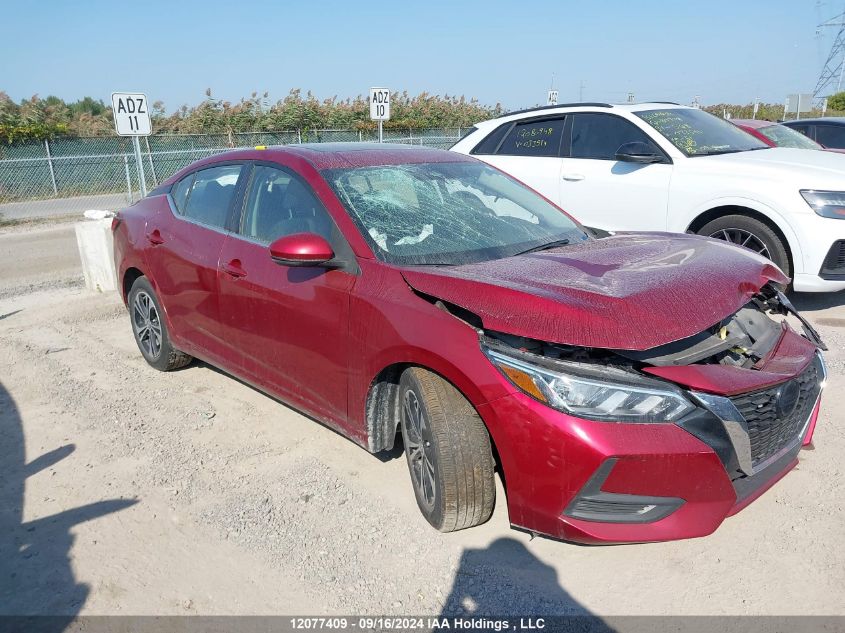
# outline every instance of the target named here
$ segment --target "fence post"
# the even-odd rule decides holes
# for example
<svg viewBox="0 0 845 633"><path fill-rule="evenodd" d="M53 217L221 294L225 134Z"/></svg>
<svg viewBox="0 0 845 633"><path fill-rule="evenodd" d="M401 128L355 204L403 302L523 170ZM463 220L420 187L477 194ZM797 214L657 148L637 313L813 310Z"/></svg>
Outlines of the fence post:
<svg viewBox="0 0 845 633"><path fill-rule="evenodd" d="M358 133L358 141L361 142L362 142L362 132L359 128Z"/></svg>
<svg viewBox="0 0 845 633"><path fill-rule="evenodd" d="M48 140L45 138L44 142L45 146L48 164L54 196L56 197L58 196L57 183L53 163Z"/></svg>
<svg viewBox="0 0 845 633"><path fill-rule="evenodd" d="M297 129L297 133L298 143L301 144L302 144L301 130L298 127Z"/></svg>
<svg viewBox="0 0 845 633"><path fill-rule="evenodd" d="M129 204L131 205L133 201L131 182L129 167L128 156L124 154L123 157L127 190L127 199Z"/></svg>
<svg viewBox="0 0 845 633"><path fill-rule="evenodd" d="M148 139L148 137L144 137L148 156L149 163L152 175L154 182L154 184L157 188L158 184L158 181L153 159Z"/></svg>

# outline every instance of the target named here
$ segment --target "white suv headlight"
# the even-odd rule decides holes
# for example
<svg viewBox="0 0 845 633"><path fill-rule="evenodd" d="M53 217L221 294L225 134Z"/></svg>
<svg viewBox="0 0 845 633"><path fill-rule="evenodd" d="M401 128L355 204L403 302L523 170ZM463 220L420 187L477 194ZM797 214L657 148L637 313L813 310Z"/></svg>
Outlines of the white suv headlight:
<svg viewBox="0 0 845 633"><path fill-rule="evenodd" d="M684 397L681 390L659 381L631 375L624 371L578 363L555 361L556 370L527 361L484 346L484 353L509 381L525 393L549 406L577 417L600 421L638 423L673 422L697 408Z"/></svg>
<svg viewBox="0 0 845 633"><path fill-rule="evenodd" d="M800 190L801 195L812 209L819 215L823 217L837 219L845 219L845 192L831 191Z"/></svg>

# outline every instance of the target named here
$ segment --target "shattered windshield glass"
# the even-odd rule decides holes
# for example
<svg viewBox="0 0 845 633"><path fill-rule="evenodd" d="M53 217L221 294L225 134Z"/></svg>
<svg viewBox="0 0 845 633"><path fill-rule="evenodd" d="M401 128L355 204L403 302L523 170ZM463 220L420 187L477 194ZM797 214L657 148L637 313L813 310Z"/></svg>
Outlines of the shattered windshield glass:
<svg viewBox="0 0 845 633"><path fill-rule="evenodd" d="M507 257L555 243L578 242L588 239L587 234L567 216L536 193L495 169L480 162L456 162L392 165L326 170L323 174L379 258L390 263L412 265L452 265L485 261Z"/></svg>

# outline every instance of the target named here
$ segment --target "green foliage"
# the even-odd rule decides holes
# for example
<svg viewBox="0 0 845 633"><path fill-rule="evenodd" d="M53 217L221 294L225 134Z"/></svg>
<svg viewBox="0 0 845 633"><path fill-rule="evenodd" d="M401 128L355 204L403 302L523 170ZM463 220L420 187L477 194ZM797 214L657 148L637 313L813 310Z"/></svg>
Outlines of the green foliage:
<svg viewBox="0 0 845 633"><path fill-rule="evenodd" d="M828 107L830 110L845 111L845 91L834 94L828 97Z"/></svg>
<svg viewBox="0 0 845 633"><path fill-rule="evenodd" d="M151 109L154 133L224 133L282 130L299 130L305 140L313 130L330 129L373 130L376 124L369 120L369 104L366 96L358 96L353 99L340 99L336 96L320 101L312 93L294 89L283 99L271 104L266 93L256 93L235 103L214 98L209 88L203 101L194 107L184 105L168 116L161 100L154 102ZM113 134L111 107L88 96L70 104L53 95L41 100L37 95L15 104L5 93L0 92L0 143L14 143L63 135L84 137ZM392 119L385 124L386 129L414 129L440 127L468 127L478 121L501 115L504 111L501 106L483 106L474 99L459 97L422 94L412 97L406 92L392 94Z"/></svg>
<svg viewBox="0 0 845 633"><path fill-rule="evenodd" d="M719 104L703 107L704 110L720 117L726 112L730 113L731 117L735 119L753 119L753 104L746 105L728 104ZM779 121L784 119L784 103L760 103L755 119L771 121ZM829 98L826 116L845 116L845 103L834 106ZM820 109L815 109L810 112L801 114L801 118L820 117L822 114ZM788 113L786 118L791 119L795 118L795 113Z"/></svg>

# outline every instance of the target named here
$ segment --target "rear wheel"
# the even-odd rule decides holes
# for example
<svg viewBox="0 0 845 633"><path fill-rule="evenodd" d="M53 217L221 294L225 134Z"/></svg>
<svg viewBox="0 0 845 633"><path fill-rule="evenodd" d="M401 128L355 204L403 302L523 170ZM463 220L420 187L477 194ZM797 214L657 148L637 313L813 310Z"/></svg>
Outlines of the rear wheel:
<svg viewBox="0 0 845 633"><path fill-rule="evenodd" d="M704 225L697 233L730 242L750 249L766 257L776 264L789 278L793 275L786 244L771 227L757 219L744 215L735 214L718 218Z"/></svg>
<svg viewBox="0 0 845 633"><path fill-rule="evenodd" d="M185 366L191 362L192 357L174 348L170 341L160 304L150 283L145 277L140 277L133 283L128 296L128 301L133 334L139 349L147 362L153 367L161 371L168 371Z"/></svg>
<svg viewBox="0 0 845 633"><path fill-rule="evenodd" d="M444 533L475 526L487 521L491 515L495 499L494 467L490 439L484 424L470 403L449 383L432 373L420 368L410 368L402 374L399 391L401 424L406 456L416 499L421 512L432 526Z"/></svg>

